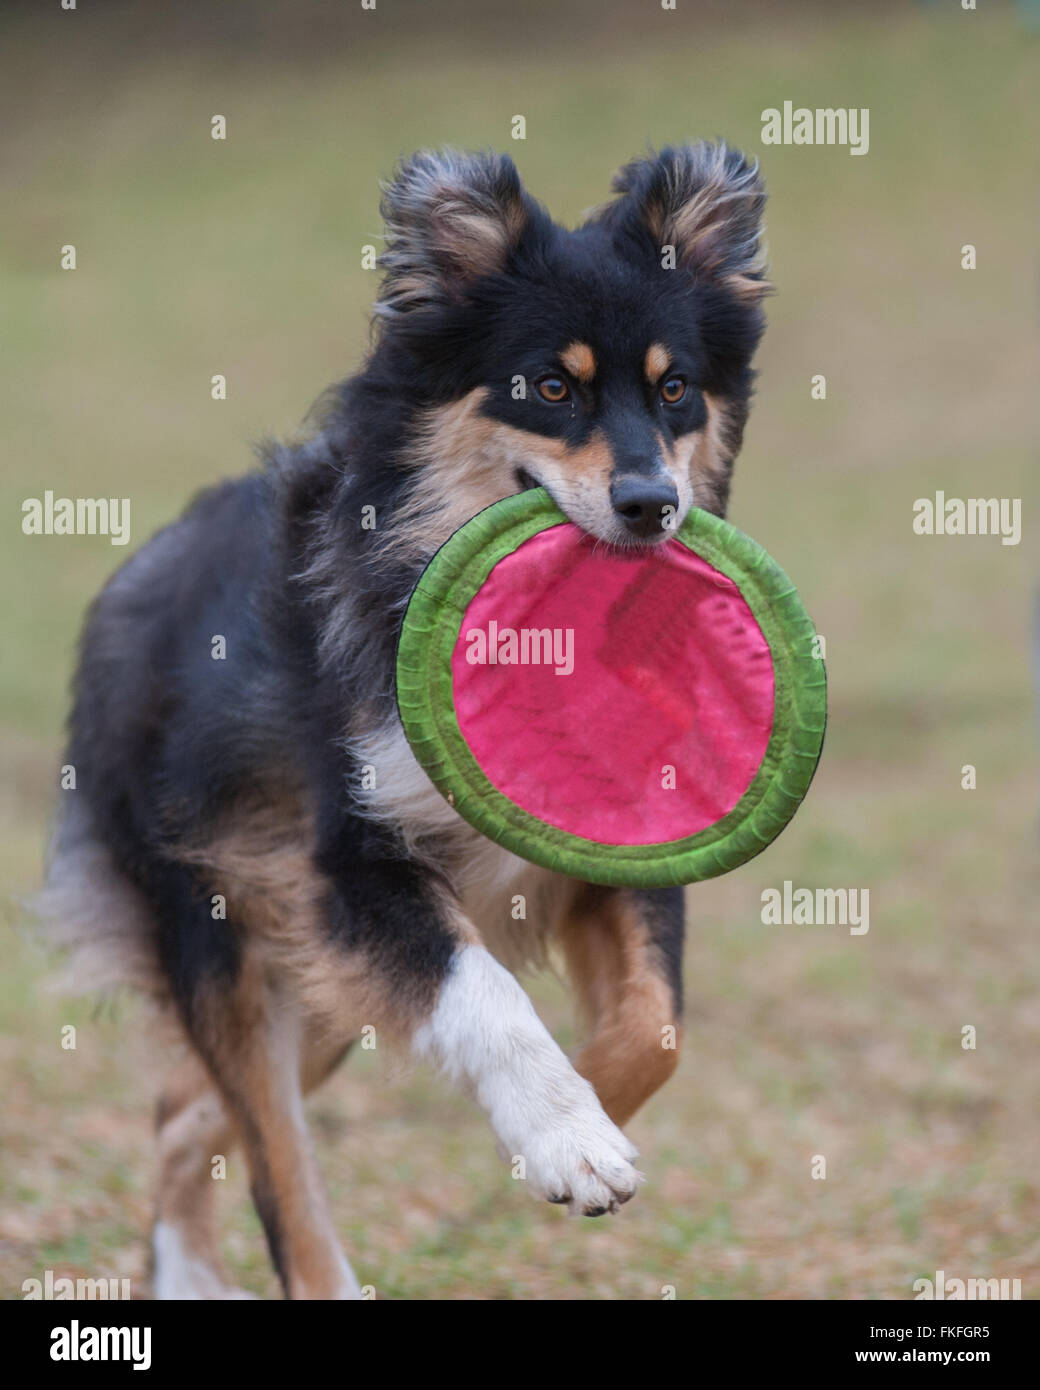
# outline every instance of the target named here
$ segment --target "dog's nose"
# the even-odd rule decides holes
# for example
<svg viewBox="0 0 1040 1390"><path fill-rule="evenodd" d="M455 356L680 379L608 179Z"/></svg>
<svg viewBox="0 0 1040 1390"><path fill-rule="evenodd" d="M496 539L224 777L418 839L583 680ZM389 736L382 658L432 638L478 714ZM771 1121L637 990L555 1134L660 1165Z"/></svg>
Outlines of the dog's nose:
<svg viewBox="0 0 1040 1390"><path fill-rule="evenodd" d="M610 488L611 501L615 511L629 533L640 538L649 538L665 529L664 523L668 516L675 515L678 509L678 492L670 481L652 479L640 476L624 476L613 481Z"/></svg>

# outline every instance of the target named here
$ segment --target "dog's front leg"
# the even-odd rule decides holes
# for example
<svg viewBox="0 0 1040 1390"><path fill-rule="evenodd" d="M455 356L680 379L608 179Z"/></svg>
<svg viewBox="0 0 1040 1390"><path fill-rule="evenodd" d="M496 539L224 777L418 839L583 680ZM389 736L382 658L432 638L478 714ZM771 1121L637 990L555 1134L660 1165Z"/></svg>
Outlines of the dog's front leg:
<svg viewBox="0 0 1040 1390"><path fill-rule="evenodd" d="M612 1211L633 1196L640 1177L632 1165L635 1149L604 1112L590 1082L578 1075L538 1017L530 1001L514 977L479 944L467 944L455 954L441 984L435 1008L413 1038L417 1053L434 1058L451 1076L465 1082L487 1114L503 1154L527 1182L533 1194L591 1217Z"/></svg>
<svg viewBox="0 0 1040 1390"><path fill-rule="evenodd" d="M350 874L339 874L335 929L366 956L366 974L381 977L383 1008L390 1010L388 1021L399 1034L406 1027L414 1054L434 1062L471 1092L488 1115L502 1151L533 1194L590 1216L612 1211L633 1196L640 1176L631 1163L636 1151L603 1110L591 1084L576 1072L542 1023L518 981L481 945L477 932L442 883L411 863L388 861L353 865Z"/></svg>

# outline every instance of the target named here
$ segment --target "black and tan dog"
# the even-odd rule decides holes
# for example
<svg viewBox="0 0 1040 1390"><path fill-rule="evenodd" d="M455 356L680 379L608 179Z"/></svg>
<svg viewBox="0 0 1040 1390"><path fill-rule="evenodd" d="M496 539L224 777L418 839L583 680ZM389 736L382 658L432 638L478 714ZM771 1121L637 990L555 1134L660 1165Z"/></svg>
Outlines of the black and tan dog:
<svg viewBox="0 0 1040 1390"><path fill-rule="evenodd" d="M723 145L698 144L630 163L615 179L615 198L576 230L562 230L524 190L508 157L425 152L405 161L385 193L386 240L375 344L361 372L328 394L307 443L269 450L262 470L207 492L118 571L94 604L84 631L67 758L78 778L66 796L52 855L48 909L82 951L82 981L132 980L163 1002L190 1044L189 1058L169 1080L158 1108L160 1179L154 1246L158 1297L228 1297L214 1245L210 1157L241 1141L273 1259L289 1297L356 1297L359 1288L336 1240L304 1125L302 1097L329 1073L365 1026L439 1066L473 1093L533 1194L592 1216L614 1210L635 1193L634 1149L618 1128L672 1072L678 1053L661 1040L679 1020L683 894L598 888L543 871L498 849L460 819L417 766L395 710L394 653L405 604L424 563L460 524L503 495L543 484L573 522L611 546L654 546L695 505L722 514L749 403L752 355L763 327L762 190L755 168ZM566 962L590 1035L572 1066L543 1026L513 973L554 949ZM514 921L510 903L523 893L527 920Z"/></svg>

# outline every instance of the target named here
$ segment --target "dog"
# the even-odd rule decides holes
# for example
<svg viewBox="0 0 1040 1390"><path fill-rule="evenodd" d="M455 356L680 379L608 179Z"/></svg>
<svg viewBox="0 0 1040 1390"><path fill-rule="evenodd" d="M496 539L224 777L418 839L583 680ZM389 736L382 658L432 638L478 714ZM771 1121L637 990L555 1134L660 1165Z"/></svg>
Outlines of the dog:
<svg viewBox="0 0 1040 1390"><path fill-rule="evenodd" d="M273 1262L287 1298L358 1298L359 1284L337 1241L303 1119L303 1096L329 1075L363 1031L438 1067L475 1097L531 1194L592 1217L615 1211L636 1192L635 1150L620 1128L674 1070L680 1029L683 892L594 887L536 867L497 847L462 820L420 769L403 734L395 703L395 648L408 598L427 561L456 529L486 506L529 487L544 486L570 520L608 547L655 547L695 506L723 515L748 411L767 286L761 237L765 195L756 164L720 142L650 152L619 170L611 198L574 230L562 229L526 191L510 158L491 153L421 152L403 161L384 190L385 248L370 351L360 372L322 397L300 442L266 446L259 470L206 491L121 567L92 604L82 636L66 760L77 786L64 793L50 856L46 909L72 947L80 984L133 983L165 1010L187 1045L157 1104L159 1183L152 1247L156 1298L233 1298L216 1251L210 1158L240 1141ZM564 964L589 1034L572 1065L539 1019L515 974L550 957ZM528 920L514 921L509 904L522 892Z"/></svg>

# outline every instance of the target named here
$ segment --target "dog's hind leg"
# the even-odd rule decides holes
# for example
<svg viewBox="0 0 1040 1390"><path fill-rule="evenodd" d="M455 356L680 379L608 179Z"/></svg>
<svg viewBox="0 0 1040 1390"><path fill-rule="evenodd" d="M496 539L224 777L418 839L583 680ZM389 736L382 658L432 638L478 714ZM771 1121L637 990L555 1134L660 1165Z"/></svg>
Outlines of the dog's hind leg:
<svg viewBox="0 0 1040 1390"><path fill-rule="evenodd" d="M213 921L208 900L189 868L167 864L155 874L154 899L162 920L164 965L174 991L183 1025L217 1086L225 1113L241 1140L250 1172L251 1190L280 1280L289 1298L336 1299L360 1297L360 1288L336 1240L323 1185L310 1144L303 1114L304 1077L312 1085L331 1068L344 1047L319 1049L307 1036L297 1002L277 970L261 959L254 938L242 921ZM203 1126L188 1167L197 1175L214 1151L205 1152L213 1137ZM161 1267L156 1287L164 1288Z"/></svg>
<svg viewBox="0 0 1040 1390"><path fill-rule="evenodd" d="M201 1060L189 1054L168 1079L157 1108L157 1135L159 1174L153 1242L153 1295L158 1299L192 1300L250 1297L228 1285L217 1254L214 1221L216 1183L212 1167L217 1156L226 1156L237 1140L221 1097Z"/></svg>
<svg viewBox="0 0 1040 1390"><path fill-rule="evenodd" d="M250 1171L252 1196L265 1230L271 1256L287 1296L293 1299L359 1299L360 1289L336 1239L323 1183L310 1142L303 1114L301 1030L287 1002L277 997L260 974L245 964L229 998L200 998L195 1030L242 1138Z"/></svg>
<svg viewBox="0 0 1040 1390"><path fill-rule="evenodd" d="M238 1146L238 1136L221 1096L207 1068L197 1056L189 1055L170 1075L157 1108L159 1179L153 1240L154 1294L157 1299L230 1299L254 1296L227 1283L218 1253L215 1226L216 1183L213 1162ZM313 1038L304 1045L300 1066L301 1088L305 1094L323 1081L343 1057L345 1049Z"/></svg>

